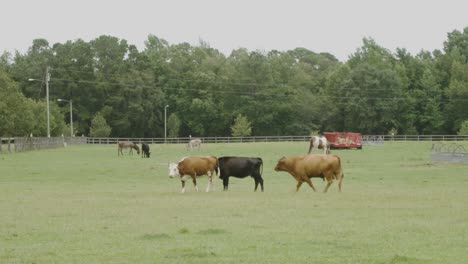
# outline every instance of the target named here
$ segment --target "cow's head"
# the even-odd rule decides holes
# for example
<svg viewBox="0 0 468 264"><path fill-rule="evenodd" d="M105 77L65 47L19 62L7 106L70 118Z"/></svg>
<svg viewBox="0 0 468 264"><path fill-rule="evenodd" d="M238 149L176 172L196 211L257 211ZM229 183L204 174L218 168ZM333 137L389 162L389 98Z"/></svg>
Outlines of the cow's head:
<svg viewBox="0 0 468 264"><path fill-rule="evenodd" d="M286 157L282 157L278 162L274 169L276 171L283 171L287 168L285 166L286 164Z"/></svg>
<svg viewBox="0 0 468 264"><path fill-rule="evenodd" d="M169 176L170 178L174 178L175 176L179 175L178 164L179 163L169 163Z"/></svg>

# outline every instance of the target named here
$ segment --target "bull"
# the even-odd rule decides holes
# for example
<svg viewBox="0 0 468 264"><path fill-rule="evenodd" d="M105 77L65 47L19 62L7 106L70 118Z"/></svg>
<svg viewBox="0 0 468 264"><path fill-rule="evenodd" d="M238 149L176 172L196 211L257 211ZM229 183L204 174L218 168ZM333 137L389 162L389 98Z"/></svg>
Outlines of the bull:
<svg viewBox="0 0 468 264"><path fill-rule="evenodd" d="M338 182L339 193L341 191L341 187L344 176L341 164L341 160L337 155L315 154L310 154L308 155L302 155L287 157L282 157L278 162L275 168L275 171L284 171L289 173L297 180L296 193L304 181L313 189L314 193L316 190L311 181L311 178L316 177L322 178L323 180L327 179L327 184L323 191L325 194L335 178Z"/></svg>

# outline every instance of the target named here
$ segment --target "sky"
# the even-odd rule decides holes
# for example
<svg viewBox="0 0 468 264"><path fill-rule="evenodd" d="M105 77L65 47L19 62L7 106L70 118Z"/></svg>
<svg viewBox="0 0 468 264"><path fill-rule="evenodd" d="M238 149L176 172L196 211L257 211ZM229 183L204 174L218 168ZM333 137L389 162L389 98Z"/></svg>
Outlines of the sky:
<svg viewBox="0 0 468 264"><path fill-rule="evenodd" d="M227 55L234 49L245 48L251 51L255 50L266 51L274 50L285 51L300 47L316 52L328 52L336 56L339 60L344 61L361 46L363 37L371 37L381 46L393 52L398 48L405 48L414 55L423 50L431 51L442 48L448 32L455 30L463 31L468 25L468 0L425 1L421 0L322 0L292 0L286 1L248 0L173 0L169 1L149 0L72 0L3 0L0 6L0 53L7 51L24 53L32 44L33 39L44 38L49 41L50 45L78 39L89 41L101 35L110 35L124 39L143 50L145 41L150 34L166 40L171 44L186 42L196 46L202 40Z"/></svg>

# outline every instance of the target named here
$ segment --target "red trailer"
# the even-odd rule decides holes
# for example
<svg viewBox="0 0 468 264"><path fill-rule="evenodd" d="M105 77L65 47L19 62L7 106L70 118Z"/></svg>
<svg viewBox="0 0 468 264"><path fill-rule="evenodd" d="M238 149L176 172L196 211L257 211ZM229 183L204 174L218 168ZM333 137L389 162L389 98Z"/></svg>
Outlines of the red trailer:
<svg viewBox="0 0 468 264"><path fill-rule="evenodd" d="M324 135L327 139L332 149L344 149L355 148L362 149L362 137L360 133L340 132L324 132Z"/></svg>

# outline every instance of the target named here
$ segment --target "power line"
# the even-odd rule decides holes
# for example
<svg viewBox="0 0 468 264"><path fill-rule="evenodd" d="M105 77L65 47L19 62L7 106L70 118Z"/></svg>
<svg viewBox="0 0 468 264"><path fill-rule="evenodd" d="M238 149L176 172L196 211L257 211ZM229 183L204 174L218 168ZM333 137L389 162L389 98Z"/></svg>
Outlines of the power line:
<svg viewBox="0 0 468 264"><path fill-rule="evenodd" d="M78 80L58 79L54 79L50 81L65 81L81 83L111 85L127 87L160 88L164 90L178 90L199 92L203 92L207 93L214 92L218 94L230 94L252 96L252 97L261 96L267 96L283 98L291 98L289 97L295 93L287 94L270 93L258 92L244 92L236 91L218 90L200 89L192 88L170 87L163 87L157 84L153 85L142 85L115 83ZM423 101L436 98L421 98L393 97L371 97L349 96L341 96L319 95L312 95L312 97L322 99L327 99L348 100L352 99L371 100L403 101L410 100ZM468 101L468 98L441 98L435 100L440 101L461 101L463 102Z"/></svg>
<svg viewBox="0 0 468 264"><path fill-rule="evenodd" d="M271 87L275 88L280 86L284 88L300 89L309 89L308 87L302 86L296 86L288 84L280 84L276 83L272 84L254 83L250 82L230 82L211 80L190 79L172 78L164 78L164 81L196 82L223 85L230 85L260 87ZM418 89L406 90L398 88L366 88L352 87L346 88L343 87L339 88L328 89L328 91L339 91L343 90L356 91L412 91L435 92L443 92L443 89ZM98 72L93 72L91 73L103 75L116 76L120 77L123 74L113 74ZM75 72L89 73L91 72L76 70L68 70L66 71ZM57 79L55 80L71 81L73 80ZM101 84L105 84L108 82L95 82ZM107 83L110 84L116 84L126 86L121 84L115 83ZM88 82L93 83L92 80ZM156 80L159 82L161 80Z"/></svg>

